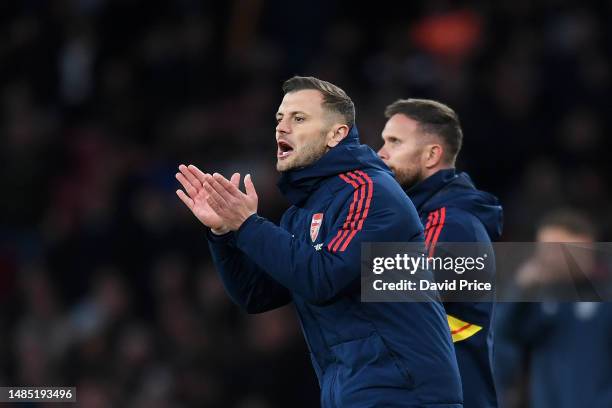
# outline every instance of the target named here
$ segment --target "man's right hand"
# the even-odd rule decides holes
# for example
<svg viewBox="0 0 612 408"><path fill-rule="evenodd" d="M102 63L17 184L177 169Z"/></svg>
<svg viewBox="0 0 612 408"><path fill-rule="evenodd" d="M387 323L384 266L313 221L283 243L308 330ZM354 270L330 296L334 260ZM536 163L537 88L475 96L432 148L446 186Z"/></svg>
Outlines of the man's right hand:
<svg viewBox="0 0 612 408"><path fill-rule="evenodd" d="M207 201L208 194L203 186L205 179L205 174L194 165L185 166L181 164L179 167L179 172L175 176L185 190L177 190L176 193L183 203L189 208L199 221L211 229L214 234L220 235L230 231L225 226L222 220L219 216L209 205ZM231 182L238 187L240 179L239 173L234 173L231 178Z"/></svg>

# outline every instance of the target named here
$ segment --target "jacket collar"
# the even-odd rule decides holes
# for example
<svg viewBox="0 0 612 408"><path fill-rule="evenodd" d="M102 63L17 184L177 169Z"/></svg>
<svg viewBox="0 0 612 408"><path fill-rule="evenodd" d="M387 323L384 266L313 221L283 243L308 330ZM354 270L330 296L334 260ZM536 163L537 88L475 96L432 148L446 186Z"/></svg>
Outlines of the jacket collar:
<svg viewBox="0 0 612 408"><path fill-rule="evenodd" d="M424 180L423 180L412 187L406 190L407 195L408 195L417 209L419 209L436 194L447 185L458 177L454 168L449 169L444 169L440 170Z"/></svg>
<svg viewBox="0 0 612 408"><path fill-rule="evenodd" d="M330 177L353 170L373 167L389 171L373 150L367 146L360 144L358 130L354 125L347 136L336 146L323 155L319 160L308 166L301 168L283 172L277 184L282 194L294 205L298 205L302 203L318 188L321 181Z"/></svg>

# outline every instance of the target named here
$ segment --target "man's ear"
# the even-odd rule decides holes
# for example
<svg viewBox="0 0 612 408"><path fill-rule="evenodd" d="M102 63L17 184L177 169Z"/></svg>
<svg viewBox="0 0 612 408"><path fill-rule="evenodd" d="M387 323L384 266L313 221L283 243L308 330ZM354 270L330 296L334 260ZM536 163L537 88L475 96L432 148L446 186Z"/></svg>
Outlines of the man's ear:
<svg viewBox="0 0 612 408"><path fill-rule="evenodd" d="M345 124L341 125L337 124L332 127L328 133L327 140L327 145L330 149L336 146L348 135L349 131L349 126Z"/></svg>
<svg viewBox="0 0 612 408"><path fill-rule="evenodd" d="M424 164L427 169L431 169L443 163L444 150L442 145L436 143L434 144L429 144L425 146L424 153Z"/></svg>

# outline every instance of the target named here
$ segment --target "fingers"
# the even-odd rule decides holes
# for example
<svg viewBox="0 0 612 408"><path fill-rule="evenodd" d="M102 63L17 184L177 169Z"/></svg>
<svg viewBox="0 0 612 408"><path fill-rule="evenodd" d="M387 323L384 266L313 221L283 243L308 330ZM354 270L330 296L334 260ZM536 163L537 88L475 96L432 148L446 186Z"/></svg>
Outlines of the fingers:
<svg viewBox="0 0 612 408"><path fill-rule="evenodd" d="M216 213L222 217L226 214L229 207L227 203L223 199L212 187L209 183L205 183L205 188L208 192L208 196L206 200L208 204Z"/></svg>
<svg viewBox="0 0 612 408"><path fill-rule="evenodd" d="M182 173L176 173L175 177L180 183L190 197L194 197L196 196L198 191L197 190L186 178Z"/></svg>
<svg viewBox="0 0 612 408"><path fill-rule="evenodd" d="M190 172L196 177L199 182L203 185L208 182L206 178L207 174L201 171L197 166L193 165L186 166ZM235 186L237 191L239 189L240 177L240 173L234 173L231 178L231 184ZM223 182L227 181L222 175L215 173L215 179L222 183L220 184L225 187L229 187L229 184ZM232 188L228 191L234 191Z"/></svg>
<svg viewBox="0 0 612 408"><path fill-rule="evenodd" d="M226 202L232 197L240 198L243 194L235 184L231 182L226 179L221 175L217 173L213 174L213 179L216 184L214 186L217 191L226 198ZM221 191L220 190L216 187L220 187ZM239 173L238 175L238 181L239 179Z"/></svg>
<svg viewBox="0 0 612 408"><path fill-rule="evenodd" d="M194 205L194 201L190 198L181 190L177 190L176 193L177 195L190 210L192 209Z"/></svg>
<svg viewBox="0 0 612 408"><path fill-rule="evenodd" d="M250 174L246 174L244 181L245 189L247 196L257 198L257 194Z"/></svg>
<svg viewBox="0 0 612 408"><path fill-rule="evenodd" d="M183 187L185 191L177 191L177 195L189 208L193 208L194 204L194 199L202 189L206 192L205 197L212 209L225 211L239 202L235 199L242 199L246 196L240 191L240 173L234 173L229 181L220 174L216 173L212 175L202 172L196 165L180 165L176 177ZM247 190L247 194L256 197L255 189L249 175L245 180L245 187Z"/></svg>
<svg viewBox="0 0 612 408"><path fill-rule="evenodd" d="M205 189L209 196L207 200L211 206L215 210L228 207L228 203L223 196L222 193L225 193L224 189L215 181L211 175L207 174L205 177L204 189Z"/></svg>
<svg viewBox="0 0 612 408"><path fill-rule="evenodd" d="M205 173L200 170L199 168L194 165L189 165L188 168L202 184L204 184L205 180Z"/></svg>
<svg viewBox="0 0 612 408"><path fill-rule="evenodd" d="M241 187L239 187L240 183L240 173L234 173L231 178L230 180L233 185L238 189Z"/></svg>
<svg viewBox="0 0 612 408"><path fill-rule="evenodd" d="M187 166L183 165L180 165L179 168L180 171L183 175L193 187L197 191L202 188L202 184Z"/></svg>
<svg viewBox="0 0 612 408"><path fill-rule="evenodd" d="M217 202L213 196L212 194L207 198L207 202L211 209L216 213L223 217L225 207Z"/></svg>

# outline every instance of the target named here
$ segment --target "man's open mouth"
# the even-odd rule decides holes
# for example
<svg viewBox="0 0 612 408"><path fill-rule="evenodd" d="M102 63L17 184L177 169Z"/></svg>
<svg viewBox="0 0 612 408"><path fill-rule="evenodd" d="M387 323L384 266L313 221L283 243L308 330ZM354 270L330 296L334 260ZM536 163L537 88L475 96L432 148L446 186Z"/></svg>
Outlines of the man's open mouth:
<svg viewBox="0 0 612 408"><path fill-rule="evenodd" d="M278 142L277 140L277 157L278 159L282 159L286 158L293 153L293 148L290 144L283 140L279 140Z"/></svg>

